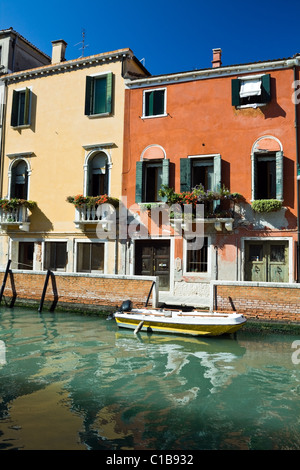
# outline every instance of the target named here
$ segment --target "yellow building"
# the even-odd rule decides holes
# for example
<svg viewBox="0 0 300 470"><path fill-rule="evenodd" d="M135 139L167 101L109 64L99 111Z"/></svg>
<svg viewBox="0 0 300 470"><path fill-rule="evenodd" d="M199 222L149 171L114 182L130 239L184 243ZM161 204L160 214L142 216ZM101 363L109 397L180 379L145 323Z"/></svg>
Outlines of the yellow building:
<svg viewBox="0 0 300 470"><path fill-rule="evenodd" d="M73 60L65 60L66 42L59 40L52 43L52 64L5 75L2 79L6 85L6 111L4 135L4 144L2 150L2 188L0 214L0 267L5 268L8 258L12 260L12 269L51 270L71 272L93 272L107 274L122 273L122 263L117 241L105 238L105 220L100 222L94 197L104 195L121 199L122 178L125 78L149 75L130 49L123 49ZM77 195L82 195L83 204L79 208L69 201ZM99 225L104 237L97 232Z"/></svg>

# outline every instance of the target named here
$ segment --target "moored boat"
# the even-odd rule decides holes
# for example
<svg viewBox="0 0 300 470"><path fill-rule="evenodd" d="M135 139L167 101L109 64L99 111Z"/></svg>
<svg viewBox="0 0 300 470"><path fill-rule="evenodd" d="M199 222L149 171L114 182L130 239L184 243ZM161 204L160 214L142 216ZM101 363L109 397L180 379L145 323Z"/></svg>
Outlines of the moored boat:
<svg viewBox="0 0 300 470"><path fill-rule="evenodd" d="M151 332L181 334L197 336L216 336L234 333L240 329L246 322L246 318L241 314L234 312L230 313L216 312L209 312L194 310L187 312L182 310L162 308L161 309L147 308L139 308L133 309L130 301L125 301L117 312L113 315L117 323L118 327L123 328L133 329L135 333L141 332Z"/></svg>

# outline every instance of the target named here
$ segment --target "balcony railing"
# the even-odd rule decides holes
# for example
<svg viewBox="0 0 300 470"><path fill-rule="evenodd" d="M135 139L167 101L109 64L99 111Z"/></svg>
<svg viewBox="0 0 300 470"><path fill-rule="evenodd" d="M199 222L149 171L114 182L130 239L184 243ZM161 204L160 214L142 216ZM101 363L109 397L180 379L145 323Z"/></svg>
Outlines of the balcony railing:
<svg viewBox="0 0 300 470"><path fill-rule="evenodd" d="M111 206L106 205L105 209L100 206L96 205L86 205L84 204L79 207L75 207L75 218L74 222L76 227L82 229L87 225L98 224L100 223L104 229L109 229L111 223L115 222L114 215L115 209Z"/></svg>
<svg viewBox="0 0 300 470"><path fill-rule="evenodd" d="M5 208L7 209L0 208L0 226L2 230L7 230L8 226L13 226L17 227L21 230L25 231L29 231L30 222L29 219L29 211L27 207L23 206L20 206L12 208Z"/></svg>

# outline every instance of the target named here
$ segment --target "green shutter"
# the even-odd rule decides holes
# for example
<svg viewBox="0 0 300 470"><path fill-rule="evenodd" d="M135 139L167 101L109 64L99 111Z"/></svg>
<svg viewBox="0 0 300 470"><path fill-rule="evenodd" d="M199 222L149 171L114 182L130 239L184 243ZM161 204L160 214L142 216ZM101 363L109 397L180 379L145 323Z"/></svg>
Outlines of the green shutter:
<svg viewBox="0 0 300 470"><path fill-rule="evenodd" d="M94 113L92 111L93 107L93 92L94 78L89 76L87 76L86 79L86 86L85 105L85 115L90 115Z"/></svg>
<svg viewBox="0 0 300 470"><path fill-rule="evenodd" d="M216 155L215 157L214 155L214 190L217 191L221 188L221 157L220 155Z"/></svg>
<svg viewBox="0 0 300 470"><path fill-rule="evenodd" d="M113 83L113 75L114 74L110 73L107 75L106 92L106 111L107 113L111 113L112 111L112 101Z"/></svg>
<svg viewBox="0 0 300 470"><path fill-rule="evenodd" d="M283 200L283 153L283 151L276 152L276 199L281 200Z"/></svg>
<svg viewBox="0 0 300 470"><path fill-rule="evenodd" d="M18 124L18 109L19 99L19 95L17 91L13 90L12 108L11 119L11 125L12 127L16 127Z"/></svg>
<svg viewBox="0 0 300 470"><path fill-rule="evenodd" d="M191 189L191 159L187 158L181 158L180 161L180 190L181 192L190 191Z"/></svg>
<svg viewBox="0 0 300 470"><path fill-rule="evenodd" d="M162 162L162 185L169 187L169 174L170 160L168 159L163 159ZM166 201L166 198L164 197L163 196L162 201Z"/></svg>
<svg viewBox="0 0 300 470"><path fill-rule="evenodd" d="M270 74L266 74L261 77L262 88L261 93L262 103L266 103L270 101L271 101L271 92L270 85L271 81L270 78Z"/></svg>
<svg viewBox="0 0 300 470"><path fill-rule="evenodd" d="M255 200L257 199L258 190L257 185L258 187L257 166L257 159L256 155L253 155L252 160L252 186L253 184L252 191L252 199Z"/></svg>
<svg viewBox="0 0 300 470"><path fill-rule="evenodd" d="M108 191L109 187L108 189L109 175L109 166L107 162L106 161L105 167L105 171L104 188L104 194L108 194Z"/></svg>
<svg viewBox="0 0 300 470"><path fill-rule="evenodd" d="M24 125L29 125L30 123L30 117L29 113L30 109L30 92L31 92L29 88L26 88L25 93L25 97L24 114Z"/></svg>
<svg viewBox="0 0 300 470"><path fill-rule="evenodd" d="M231 83L232 93L232 106L239 106L240 104L240 94L239 96L240 88L240 80L238 79L232 79Z"/></svg>
<svg viewBox="0 0 300 470"><path fill-rule="evenodd" d="M141 203L143 200L143 169L144 163L143 161L140 161L136 162L136 198L135 198L137 203Z"/></svg>

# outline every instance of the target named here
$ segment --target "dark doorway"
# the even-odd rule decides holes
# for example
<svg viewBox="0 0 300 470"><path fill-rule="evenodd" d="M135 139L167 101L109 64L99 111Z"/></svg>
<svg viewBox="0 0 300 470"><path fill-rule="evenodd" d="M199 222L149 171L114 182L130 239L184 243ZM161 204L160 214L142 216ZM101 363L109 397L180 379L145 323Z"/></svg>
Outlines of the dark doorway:
<svg viewBox="0 0 300 470"><path fill-rule="evenodd" d="M137 240L135 243L135 274L149 276L159 276L159 289L167 291L170 289L170 240Z"/></svg>

